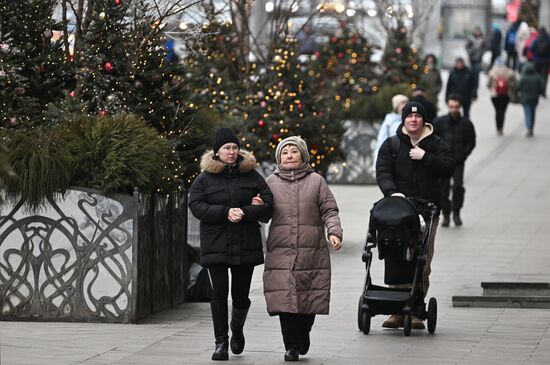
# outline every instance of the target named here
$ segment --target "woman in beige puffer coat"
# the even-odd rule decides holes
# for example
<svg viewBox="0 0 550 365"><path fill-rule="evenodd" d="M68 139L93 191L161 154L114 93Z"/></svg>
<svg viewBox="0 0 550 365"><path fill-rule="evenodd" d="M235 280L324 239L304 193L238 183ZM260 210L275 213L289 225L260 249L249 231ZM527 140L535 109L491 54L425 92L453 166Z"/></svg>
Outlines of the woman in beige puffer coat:
<svg viewBox="0 0 550 365"><path fill-rule="evenodd" d="M329 241L336 251L341 247L342 233L337 204L326 182L321 175L314 172L309 165L309 154L305 141L298 137L288 137L277 145L276 154L278 169L266 180L274 198L274 209L267 242L267 249L263 279L267 309L270 315L279 315L286 352L284 361L297 361L300 354L305 355L310 347L309 335L316 314L329 314L331 268L330 259L325 232L326 227Z"/></svg>

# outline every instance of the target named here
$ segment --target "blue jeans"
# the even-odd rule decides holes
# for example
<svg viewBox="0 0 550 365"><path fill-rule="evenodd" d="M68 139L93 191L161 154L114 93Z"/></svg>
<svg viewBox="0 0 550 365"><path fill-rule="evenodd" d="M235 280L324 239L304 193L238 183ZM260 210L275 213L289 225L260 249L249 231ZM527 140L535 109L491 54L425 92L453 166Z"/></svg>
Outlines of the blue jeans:
<svg viewBox="0 0 550 365"><path fill-rule="evenodd" d="M532 130L534 126L535 118L535 113L536 105L522 104L524 111L525 119L525 123L526 127L528 130Z"/></svg>

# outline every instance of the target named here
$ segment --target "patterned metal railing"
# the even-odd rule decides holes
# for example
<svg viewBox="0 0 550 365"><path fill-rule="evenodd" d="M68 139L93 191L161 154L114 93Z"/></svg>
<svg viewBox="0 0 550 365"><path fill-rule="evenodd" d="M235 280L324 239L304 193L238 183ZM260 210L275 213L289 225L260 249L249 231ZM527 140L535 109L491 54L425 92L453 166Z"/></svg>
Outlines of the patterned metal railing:
<svg viewBox="0 0 550 365"><path fill-rule="evenodd" d="M47 203L37 212L25 211L23 201L13 205L5 203L0 209L0 320L29 320L133 322L150 314L182 302L187 270L185 257L186 227L186 197L184 193L165 196L149 196L136 193L132 196L123 195L103 196L96 190L75 188L67 191L62 198Z"/></svg>

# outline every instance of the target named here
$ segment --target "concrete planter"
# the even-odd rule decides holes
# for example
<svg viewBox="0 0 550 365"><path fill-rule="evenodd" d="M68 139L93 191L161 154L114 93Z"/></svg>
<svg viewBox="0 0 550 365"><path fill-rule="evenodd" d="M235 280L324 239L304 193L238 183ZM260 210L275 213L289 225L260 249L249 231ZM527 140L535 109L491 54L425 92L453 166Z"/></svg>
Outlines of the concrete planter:
<svg viewBox="0 0 550 365"><path fill-rule="evenodd" d="M140 194L103 196L99 191L83 188L71 188L60 200L47 202L39 212L26 212L22 201L14 205L7 203L0 207L0 320L79 321L134 323L143 317L183 302L187 269L186 254L186 193L180 193L167 196L152 196Z"/></svg>

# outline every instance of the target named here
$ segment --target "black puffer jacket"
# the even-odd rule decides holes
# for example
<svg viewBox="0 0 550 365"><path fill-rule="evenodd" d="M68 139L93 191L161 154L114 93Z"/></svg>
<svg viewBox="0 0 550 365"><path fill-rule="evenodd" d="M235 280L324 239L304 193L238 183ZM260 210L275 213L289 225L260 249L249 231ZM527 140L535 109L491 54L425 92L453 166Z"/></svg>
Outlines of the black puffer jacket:
<svg viewBox="0 0 550 365"><path fill-rule="evenodd" d="M426 151L422 160L412 160L409 155L409 151L413 147L410 137L406 134L402 123L396 131L400 142L398 151L392 151L391 136L381 145L376 166L376 177L378 185L385 196L398 192L408 196L419 197L440 205L440 192L438 179L452 176L454 169L454 162L450 154L448 145L439 137L433 134L433 125L426 123L422 136L416 145Z"/></svg>
<svg viewBox="0 0 550 365"><path fill-rule="evenodd" d="M232 265L251 264L255 266L264 262L263 251L259 220L267 221L271 218L273 206L273 196L263 177L255 170L256 160L252 154L241 150L238 165L231 168L218 160L213 159L213 152L209 151L202 157L201 164L202 172L192 184L189 197L189 206L194 216L200 220L201 264L206 267L217 264ZM238 223L233 223L228 220L228 213L230 208L241 208L245 214L244 218ZM251 205L252 198L259 194L264 203L260 206Z"/></svg>
<svg viewBox="0 0 550 365"><path fill-rule="evenodd" d="M477 97L477 90L475 82L475 78L473 74L469 68L465 67L461 69L457 69L456 67L451 70L448 80L446 90L446 99L452 94L456 94L460 96L462 103L467 102L469 103L473 97Z"/></svg>
<svg viewBox="0 0 550 365"><path fill-rule="evenodd" d="M458 119L454 119L448 114L437 118L434 124L434 130L435 134L441 137L450 146L451 154L456 165L462 164L471 153L476 145L476 135L474 125L469 119L459 116Z"/></svg>

